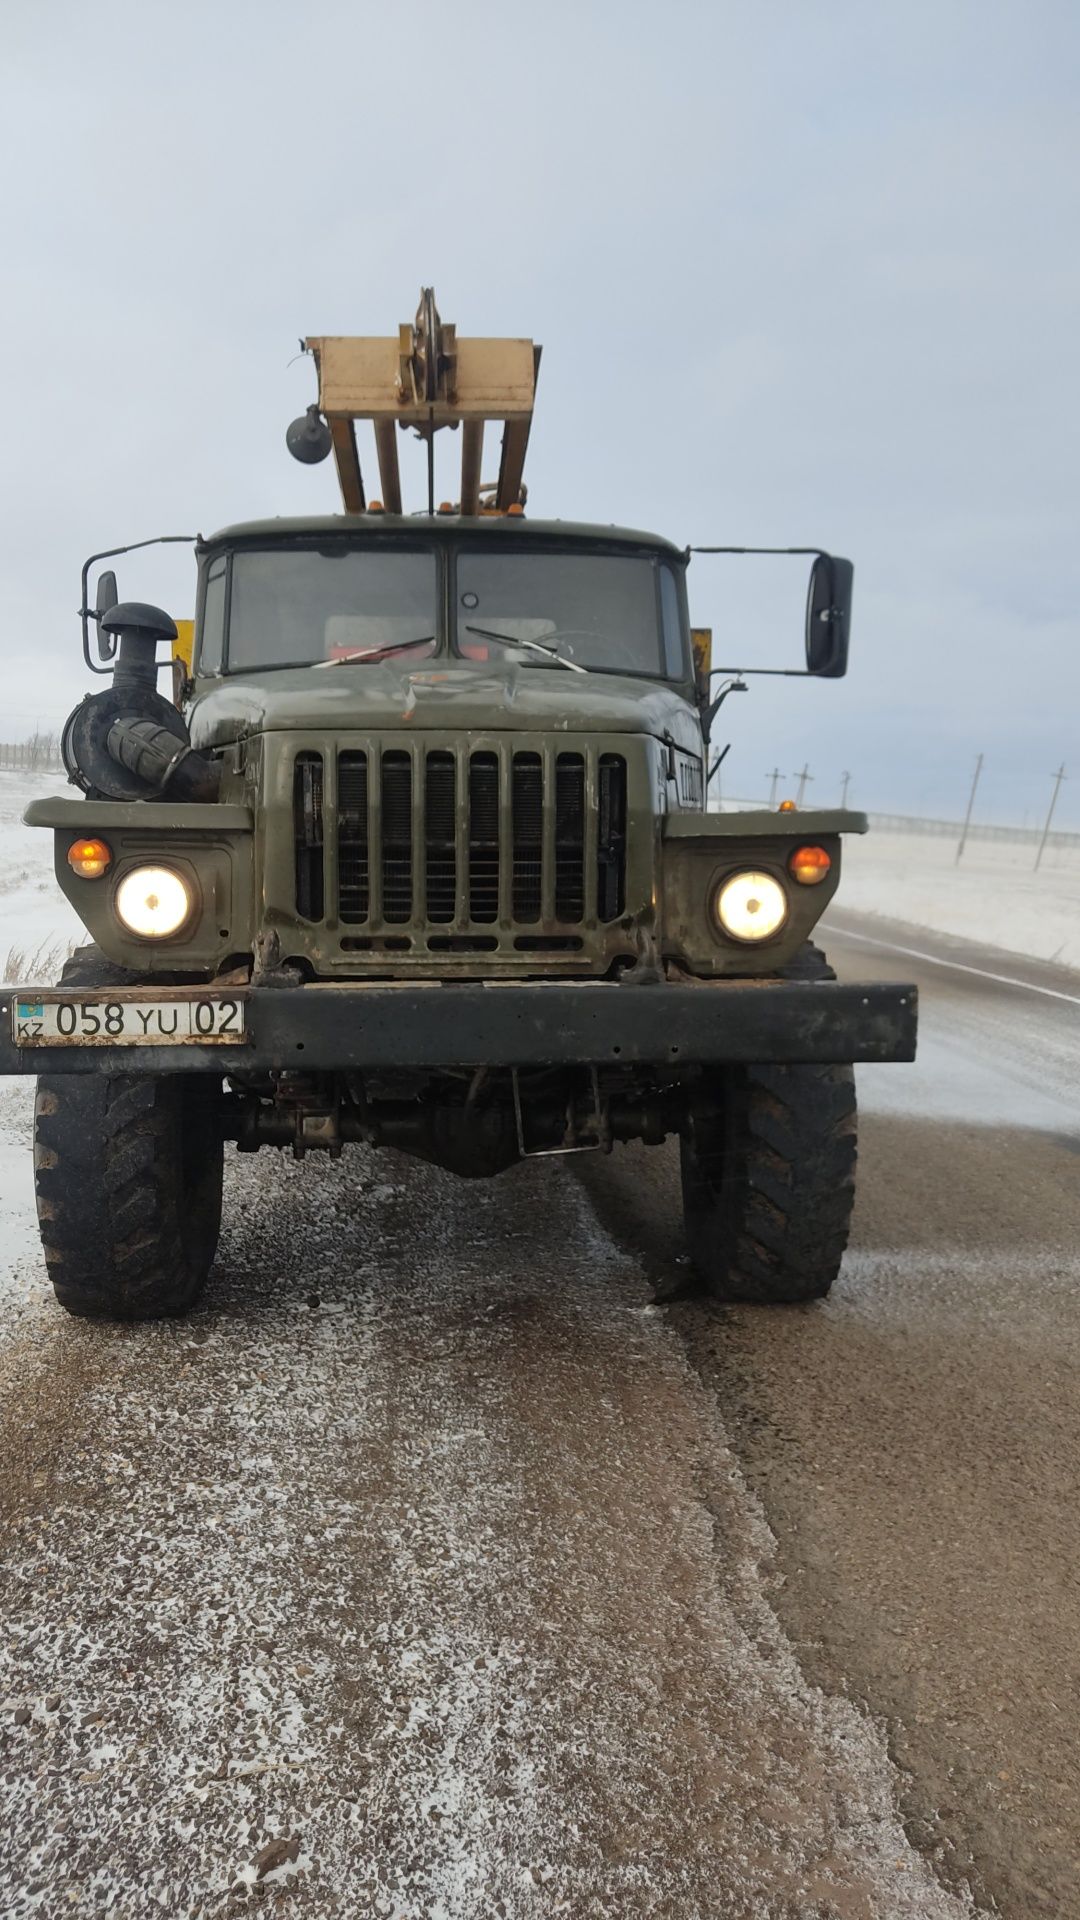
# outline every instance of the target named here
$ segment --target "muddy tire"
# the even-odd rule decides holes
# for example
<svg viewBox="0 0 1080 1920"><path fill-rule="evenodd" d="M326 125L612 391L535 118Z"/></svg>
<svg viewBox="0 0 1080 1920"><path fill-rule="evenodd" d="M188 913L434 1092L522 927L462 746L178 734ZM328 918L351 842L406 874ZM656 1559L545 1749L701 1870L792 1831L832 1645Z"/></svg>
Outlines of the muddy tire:
<svg viewBox="0 0 1080 1920"><path fill-rule="evenodd" d="M706 1102L694 1113L681 1142L682 1189L689 1254L710 1293L720 1300L790 1305L824 1297L836 1277L847 1242L853 1205L856 1152L856 1105L853 1069L849 1066L765 1065L721 1070ZM819 949L808 945L785 972L785 978L826 979L835 977Z"/></svg>
<svg viewBox="0 0 1080 1920"><path fill-rule="evenodd" d="M48 1270L58 1301L70 1314L136 1321L181 1314L194 1304L204 1287L216 1250L221 1214L223 1159L219 1079L193 1075L103 1077L73 1075L39 1078L35 1114L35 1183L40 1231ZM131 984L131 978L89 946L78 951L63 969L61 985L94 987Z"/></svg>

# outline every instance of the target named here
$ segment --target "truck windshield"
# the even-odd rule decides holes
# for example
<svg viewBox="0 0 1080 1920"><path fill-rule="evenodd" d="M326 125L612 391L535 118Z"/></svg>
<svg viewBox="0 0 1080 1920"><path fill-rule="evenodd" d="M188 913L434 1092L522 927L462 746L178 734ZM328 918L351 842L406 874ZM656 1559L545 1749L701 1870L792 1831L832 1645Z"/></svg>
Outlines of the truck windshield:
<svg viewBox="0 0 1080 1920"><path fill-rule="evenodd" d="M233 671L340 661L362 667L367 653L384 661L403 648L412 662L435 652L437 625L437 577L434 551L413 548L393 550L343 545L331 548L241 549L232 555L227 665Z"/></svg>
<svg viewBox="0 0 1080 1920"><path fill-rule="evenodd" d="M456 648L463 658L492 663L511 652L516 666L551 670L552 656L592 671L683 678L685 658L679 633L663 634L658 610L657 563L646 557L540 551L459 549L456 570Z"/></svg>

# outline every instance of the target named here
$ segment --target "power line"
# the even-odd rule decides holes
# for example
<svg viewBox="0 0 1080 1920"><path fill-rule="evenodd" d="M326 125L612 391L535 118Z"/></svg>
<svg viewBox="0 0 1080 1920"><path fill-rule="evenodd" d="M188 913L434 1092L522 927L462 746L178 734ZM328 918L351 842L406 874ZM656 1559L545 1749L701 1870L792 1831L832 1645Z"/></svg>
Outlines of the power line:
<svg viewBox="0 0 1080 1920"><path fill-rule="evenodd" d="M1054 776L1054 785L1046 821L1034 864L1034 870L1038 870L1049 833L1051 824L1062 782L1066 776L1063 762Z"/></svg>

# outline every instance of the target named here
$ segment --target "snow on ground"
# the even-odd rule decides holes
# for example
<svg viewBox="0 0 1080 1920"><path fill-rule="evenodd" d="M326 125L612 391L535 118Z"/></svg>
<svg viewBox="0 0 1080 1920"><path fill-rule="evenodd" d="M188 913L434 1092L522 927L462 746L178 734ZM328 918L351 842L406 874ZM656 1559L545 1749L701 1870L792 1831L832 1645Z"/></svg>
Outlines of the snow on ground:
<svg viewBox="0 0 1080 1920"><path fill-rule="evenodd" d="M87 935L55 881L51 832L23 825L22 814L30 799L72 792L62 773L27 774L0 771L0 978L17 974L25 979L54 979L69 947ZM0 1337L6 1362L16 1368L23 1343L32 1337L49 1292L42 1263L33 1200L31 1129L33 1081L0 1078Z"/></svg>
<svg viewBox="0 0 1080 1920"><path fill-rule="evenodd" d="M49 773L38 775L0 771L0 979L12 974L14 956L23 954L26 963L17 969L25 979L37 978L52 977L58 972L58 962L71 944L87 937L79 919L59 889L53 873L52 834L45 829L25 827L21 818L29 800L56 794L71 797L72 791L63 774Z"/></svg>
<svg viewBox="0 0 1080 1920"><path fill-rule="evenodd" d="M1080 848L1047 848L1038 872L1034 870L1035 847L970 839L959 864L956 859L958 838L872 830L866 837L845 836L842 875L836 908L877 916L1080 970Z"/></svg>

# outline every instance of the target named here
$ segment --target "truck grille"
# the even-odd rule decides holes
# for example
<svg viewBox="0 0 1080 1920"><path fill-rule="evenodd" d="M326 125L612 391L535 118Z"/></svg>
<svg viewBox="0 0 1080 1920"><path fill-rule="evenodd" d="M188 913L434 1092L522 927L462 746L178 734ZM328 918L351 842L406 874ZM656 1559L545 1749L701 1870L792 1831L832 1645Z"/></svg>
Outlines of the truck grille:
<svg viewBox="0 0 1080 1920"><path fill-rule="evenodd" d="M515 945L526 949L555 943L542 930L611 923L625 911L627 805L626 764L621 755L580 750L426 749L411 747L298 753L292 766L296 910L309 923L337 918L347 930L427 929L429 948L473 950L499 945L492 930L500 924L525 930Z"/></svg>

